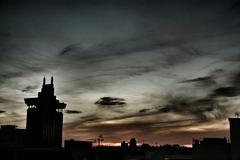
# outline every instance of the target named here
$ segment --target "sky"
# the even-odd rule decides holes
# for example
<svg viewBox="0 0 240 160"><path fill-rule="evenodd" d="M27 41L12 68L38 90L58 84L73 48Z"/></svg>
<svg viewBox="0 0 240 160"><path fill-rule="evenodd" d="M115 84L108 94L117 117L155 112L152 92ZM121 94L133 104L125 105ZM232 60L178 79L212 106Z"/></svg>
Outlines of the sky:
<svg viewBox="0 0 240 160"><path fill-rule="evenodd" d="M0 124L16 124L20 128L25 128L27 107L24 103L24 98L36 97L41 88L43 78L45 75L49 84L50 77L54 76L55 93L58 99L66 103L67 107L64 113L64 139L72 139L85 140L96 139L99 134L103 135L105 143L118 143L124 140L128 141L134 136L139 143L188 145L192 143L192 138L217 137L229 137L228 117L234 117L236 113L240 112L240 69L240 1L236 0L80 0L49 0L29 2L29 1L1 0L0 6Z"/></svg>

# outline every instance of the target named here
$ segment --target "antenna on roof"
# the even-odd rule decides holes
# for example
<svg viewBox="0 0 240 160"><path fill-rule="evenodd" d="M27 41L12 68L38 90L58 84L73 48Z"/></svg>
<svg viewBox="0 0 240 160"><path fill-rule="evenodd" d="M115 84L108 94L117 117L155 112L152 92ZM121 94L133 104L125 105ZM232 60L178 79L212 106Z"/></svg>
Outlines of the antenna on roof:
<svg viewBox="0 0 240 160"><path fill-rule="evenodd" d="M51 78L51 84L53 84L53 75Z"/></svg>
<svg viewBox="0 0 240 160"><path fill-rule="evenodd" d="M43 81L43 85L45 85L46 81L46 79L44 75Z"/></svg>
<svg viewBox="0 0 240 160"><path fill-rule="evenodd" d="M235 112L235 117L238 118L239 118L239 113L237 112Z"/></svg>

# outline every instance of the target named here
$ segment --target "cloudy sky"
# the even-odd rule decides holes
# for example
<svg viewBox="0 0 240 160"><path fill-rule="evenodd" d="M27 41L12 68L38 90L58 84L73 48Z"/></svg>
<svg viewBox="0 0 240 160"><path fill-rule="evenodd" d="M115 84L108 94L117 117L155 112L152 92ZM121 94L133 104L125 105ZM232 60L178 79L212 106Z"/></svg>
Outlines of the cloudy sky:
<svg viewBox="0 0 240 160"><path fill-rule="evenodd" d="M64 139L72 138L84 140L96 138L99 134L103 134L106 142L115 143L135 137L140 142L164 144L191 144L192 138L215 137L221 137L228 136L228 117L234 116L236 112L240 112L240 23L240 1L236 0L131 0L78 0L46 1L32 3L12 1L0 1L0 124L16 124L21 128L25 128L26 106L23 99L27 97L34 97L41 88L43 75L47 77L47 83L54 76L55 89L58 99L67 103L67 108L64 114Z"/></svg>

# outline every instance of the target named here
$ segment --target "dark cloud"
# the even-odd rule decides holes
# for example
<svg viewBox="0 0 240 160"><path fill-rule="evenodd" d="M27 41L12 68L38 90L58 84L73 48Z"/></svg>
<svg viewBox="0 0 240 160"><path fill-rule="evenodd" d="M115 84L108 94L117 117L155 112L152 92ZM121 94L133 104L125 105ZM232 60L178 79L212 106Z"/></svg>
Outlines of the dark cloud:
<svg viewBox="0 0 240 160"><path fill-rule="evenodd" d="M38 86L34 85L36 86L27 86L23 89L20 91L24 92L28 92L32 93L34 90L38 88Z"/></svg>
<svg viewBox="0 0 240 160"><path fill-rule="evenodd" d="M240 94L240 88L238 87L219 87L221 88L216 88L218 89L214 90L213 96L217 96L232 97L239 96Z"/></svg>
<svg viewBox="0 0 240 160"><path fill-rule="evenodd" d="M181 81L181 83L192 83L196 85L200 85L202 87L206 87L206 86L208 87L213 86L217 84L216 79L224 74L224 70L222 69L216 69L212 71L210 71L209 75L201 77L199 77L191 79L186 79L188 80Z"/></svg>
<svg viewBox="0 0 240 160"><path fill-rule="evenodd" d="M72 53L79 52L81 48L79 44L72 44L68 46L67 46L64 48L62 50L59 54L59 56L62 56L66 54L71 54Z"/></svg>
<svg viewBox="0 0 240 160"><path fill-rule="evenodd" d="M210 98L211 96L214 97L235 97L240 95L240 86L239 88L240 82L240 73L238 72L236 73L234 73L227 77L227 79L229 83L227 86L221 86L215 89L211 95L210 93Z"/></svg>
<svg viewBox="0 0 240 160"><path fill-rule="evenodd" d="M212 86L216 84L216 82L213 76L206 76L204 77L200 77L196 78L183 81L181 82L184 83L195 83L195 85L206 86Z"/></svg>
<svg viewBox="0 0 240 160"><path fill-rule="evenodd" d="M106 106L112 106L116 105L120 106L119 105L121 106L126 104L125 99L121 98L107 97L102 97L97 101L94 103L99 105Z"/></svg>
<svg viewBox="0 0 240 160"><path fill-rule="evenodd" d="M0 114L3 113L5 113L7 111L1 110L0 109Z"/></svg>
<svg viewBox="0 0 240 160"><path fill-rule="evenodd" d="M168 107L162 107L159 109L160 113L167 113L171 111L172 110Z"/></svg>
<svg viewBox="0 0 240 160"><path fill-rule="evenodd" d="M99 117L97 116L97 120L111 120L109 121L118 120L122 120L132 118L137 118L151 116L155 116L168 113L173 113L178 115L189 116L193 116L199 121L205 122L210 121L218 120L227 118L228 112L225 105L220 105L218 101L213 97L208 97L200 99L196 99L192 97L183 97L185 96L179 97L174 97L171 96L164 98L167 99L167 104L158 106L159 107L148 108L142 109L137 112L133 113L124 113L124 115L112 117L113 118L108 118L98 119ZM91 114L85 118L83 118L83 122L86 118L88 122L92 121L96 123L96 115L92 116L95 118L91 119Z"/></svg>
<svg viewBox="0 0 240 160"><path fill-rule="evenodd" d="M219 102L212 98L194 99L191 97L167 97L168 101L167 104L156 107L144 109L142 109L135 113L124 114L124 115L118 117L114 117L107 120L118 120L132 118L137 118L151 116L155 116L168 113L174 113L174 114L187 116L191 115L193 116L200 121L211 121L217 119L222 119L226 118L227 114L226 106L222 106L217 103Z"/></svg>
<svg viewBox="0 0 240 160"><path fill-rule="evenodd" d="M224 72L224 69L216 69L212 71L213 75L218 75Z"/></svg>
<svg viewBox="0 0 240 160"><path fill-rule="evenodd" d="M179 97L177 98L169 99L168 104L160 108L160 111L165 112L171 112L184 115L193 115L200 119L201 120L207 120L207 118L205 114L203 113L206 111L205 108L207 106L200 106L195 102L194 102L189 99L183 98L184 97Z"/></svg>
<svg viewBox="0 0 240 160"><path fill-rule="evenodd" d="M99 116L96 114L91 114L89 115L81 116L80 120L78 121L83 124L85 123L94 122L98 122L102 120L103 118Z"/></svg>
<svg viewBox="0 0 240 160"><path fill-rule="evenodd" d="M146 109L148 108L139 110L139 113L145 113L151 110L152 109Z"/></svg>
<svg viewBox="0 0 240 160"><path fill-rule="evenodd" d="M59 56L70 55L65 59L74 60L78 59L82 62L93 65L95 64L99 64L102 62L108 62L122 57L134 55L139 56L145 57L144 52L154 52L150 54L157 56L154 62L155 66L148 67L148 72L155 70L154 67L157 68L160 66L163 67L169 67L177 64L186 62L193 58L195 58L202 55L202 52L195 48L189 46L185 46L186 43L189 43L190 39L186 40L179 37L167 38L161 37L161 33L154 31L154 33L150 33L140 34L134 36L126 39L120 40L111 41L111 42L107 41L93 45L89 47L84 47L80 44L72 44L65 47L60 51ZM160 55L158 49L165 49L169 48L174 48L180 52L181 56L176 56L180 53L173 54L169 54L162 51ZM131 66L128 67L131 68Z"/></svg>
<svg viewBox="0 0 240 160"><path fill-rule="evenodd" d="M78 114L82 113L82 111L76 110L71 110L67 109L69 110L65 110L65 113L70 114Z"/></svg>
<svg viewBox="0 0 240 160"><path fill-rule="evenodd" d="M212 80L212 77L211 76L207 76L205 77L201 77L187 80L183 81L183 83L194 82L199 82L208 81Z"/></svg>
<svg viewBox="0 0 240 160"><path fill-rule="evenodd" d="M214 104L217 102L216 98L221 97L235 97L240 95L240 87L239 89L240 81L240 73L238 72L232 73L229 75L225 77L228 84L226 84L226 86L217 84L216 79L220 77L223 77L224 73L226 74L223 69L219 69L212 71L210 76L200 77L183 81L183 83L194 83L197 85L201 84L201 87L206 89L212 86L214 86L214 88L209 94L207 98L199 101L197 101L206 104L211 103L209 104Z"/></svg>
<svg viewBox="0 0 240 160"><path fill-rule="evenodd" d="M173 97L171 96L166 98L168 102L164 105L160 105L157 110L152 113L174 113L180 115L184 115L188 116L191 115L195 117L199 120L202 121L212 121L218 119L223 119L227 118L229 112L226 106L219 103L219 102L215 97L211 96L204 98L198 99L191 97L185 96L177 97Z"/></svg>
<svg viewBox="0 0 240 160"><path fill-rule="evenodd" d="M103 58L107 58L115 56L120 56L132 54L140 52L148 51L152 51L163 47L178 46L183 50L189 51L185 48L179 46L185 41L181 40L170 40L158 39L156 35L148 34L146 35L138 35L137 37L133 37L128 39L116 41L108 42L104 42L87 48L83 48L80 44L72 44L63 48L63 49L59 54L59 56L68 54L72 53L73 54L77 54L79 57L84 58L95 58L97 62ZM191 55L194 52L190 52ZM93 57L91 56L96 55Z"/></svg>

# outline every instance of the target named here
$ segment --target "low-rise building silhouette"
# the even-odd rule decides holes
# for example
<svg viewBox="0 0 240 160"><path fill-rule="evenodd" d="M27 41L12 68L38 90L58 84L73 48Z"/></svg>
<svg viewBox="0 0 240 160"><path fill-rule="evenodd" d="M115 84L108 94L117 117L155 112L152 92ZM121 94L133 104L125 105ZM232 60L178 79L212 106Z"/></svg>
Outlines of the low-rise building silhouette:
<svg viewBox="0 0 240 160"><path fill-rule="evenodd" d="M91 151L93 146L92 147L92 142L88 141L77 141L72 139L70 140L65 140L64 143L64 148L70 150L80 150Z"/></svg>
<svg viewBox="0 0 240 160"><path fill-rule="evenodd" d="M27 138L26 131L25 129L19 129L14 125L2 125L0 129L0 147L21 147L26 145Z"/></svg>
<svg viewBox="0 0 240 160"><path fill-rule="evenodd" d="M193 140L193 160L229 160L231 159L230 148L230 143L228 143L226 138L205 138L202 140Z"/></svg>
<svg viewBox="0 0 240 160"><path fill-rule="evenodd" d="M124 149L128 149L128 143L124 141L121 143L121 148Z"/></svg>

